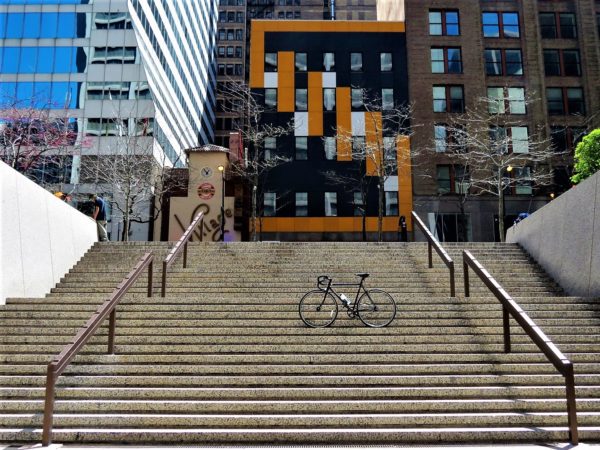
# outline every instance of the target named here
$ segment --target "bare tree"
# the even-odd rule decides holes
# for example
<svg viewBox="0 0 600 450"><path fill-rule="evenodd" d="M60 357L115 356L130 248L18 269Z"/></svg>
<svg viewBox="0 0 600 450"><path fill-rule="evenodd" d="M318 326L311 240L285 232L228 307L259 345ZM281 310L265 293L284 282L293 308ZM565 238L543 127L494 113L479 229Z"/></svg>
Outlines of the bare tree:
<svg viewBox="0 0 600 450"><path fill-rule="evenodd" d="M282 125L275 125L264 121L264 114L274 107L270 99L251 91L248 85L241 84L236 81L224 82L218 94L223 99L222 103L224 111L243 116L239 122L233 124L233 128L241 134L245 146L244 157L237 161L233 160L230 170L233 175L239 177L247 183L251 192L251 214L250 233L252 242L257 240L257 214L264 209L258 207L257 201L264 197L264 190L269 172L276 167L290 160L277 152L277 139L290 133L295 129L292 122Z"/></svg>
<svg viewBox="0 0 600 450"><path fill-rule="evenodd" d="M176 181L171 175L171 163L163 153L158 158L153 152L153 139L152 119L105 119L101 126L100 135L111 136L107 155L87 156L82 164L80 180L84 183L94 183L112 193L111 207L118 213L112 216L123 221L121 240L128 241L132 223L147 223L156 220L160 214L165 196Z"/></svg>
<svg viewBox="0 0 600 450"><path fill-rule="evenodd" d="M370 96L361 90L361 98L353 98L354 107L362 107L364 111L364 123L358 123L356 129L350 130L339 127L336 131L336 137L340 151L350 153L352 160L360 162L363 167L354 180L361 193L368 186L363 178L372 177L376 180L378 192L378 228L377 235L380 242L383 237L383 219L385 208L385 183L389 177L397 174L399 169L413 166L413 162L410 151L401 151L400 145L404 140L408 141L413 132L414 124L410 125L413 114L413 104L396 104L393 98ZM338 180L347 184L352 178L344 180L338 177ZM363 227L367 218L363 217ZM366 194L362 198L366 202ZM334 180L330 174L329 179ZM365 202L362 207L366 208Z"/></svg>
<svg viewBox="0 0 600 450"><path fill-rule="evenodd" d="M79 139L75 119L69 115L65 109L53 109L51 103L41 103L32 98L26 101L4 98L0 111L0 160L42 185L46 184L44 177L39 175L46 170L57 172L64 168L73 155L77 152L77 148L85 144Z"/></svg>
<svg viewBox="0 0 600 450"><path fill-rule="evenodd" d="M540 100L532 95L521 95L522 91L513 92L510 88L497 88L493 96L479 98L472 108L467 108L463 114L449 114L445 125L435 125L433 142L429 149L430 155L434 153L444 154L452 165L455 187L447 186L447 192L454 191L459 202L462 221L465 216L465 204L472 196L491 195L498 197L499 233L503 242L505 233L504 218L506 193L514 190L518 193L533 193L533 188L553 184L552 160L562 155L554 149L543 125L535 127L528 126L525 112ZM466 227L464 223L462 229L466 234Z"/></svg>

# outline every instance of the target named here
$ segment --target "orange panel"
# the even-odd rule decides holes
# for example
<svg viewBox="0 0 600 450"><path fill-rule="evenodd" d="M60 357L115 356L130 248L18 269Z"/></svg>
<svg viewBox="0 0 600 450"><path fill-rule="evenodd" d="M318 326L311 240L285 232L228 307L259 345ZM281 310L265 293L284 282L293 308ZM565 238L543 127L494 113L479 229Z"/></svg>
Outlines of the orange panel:
<svg viewBox="0 0 600 450"><path fill-rule="evenodd" d="M338 139L337 140L337 161L352 161L351 144L351 96L349 87L338 87L336 90L336 115Z"/></svg>
<svg viewBox="0 0 600 450"><path fill-rule="evenodd" d="M260 88L264 87L264 41L265 23L261 23L258 21L252 21L252 23L250 57L250 79L249 84L250 88Z"/></svg>
<svg viewBox="0 0 600 450"><path fill-rule="evenodd" d="M252 28L258 24L264 27L264 31L295 32L392 32L405 32L405 26L404 22L384 21L345 21L341 20L331 21L303 21L299 20L289 21L280 21L252 20Z"/></svg>
<svg viewBox="0 0 600 450"><path fill-rule="evenodd" d="M308 72L308 136L323 136L323 103L322 72Z"/></svg>
<svg viewBox="0 0 600 450"><path fill-rule="evenodd" d="M280 112L294 112L295 106L295 61L294 52L278 52L278 101L277 110Z"/></svg>
<svg viewBox="0 0 600 450"><path fill-rule="evenodd" d="M378 110L373 112L365 112L365 127L367 151L366 164L366 174L372 176L377 176L378 170L381 166L383 149L382 120L382 114Z"/></svg>
<svg viewBox="0 0 600 450"><path fill-rule="evenodd" d="M398 175L398 190L399 214L404 215L407 219L407 226L409 231L412 231L412 220L409 220L413 207L411 158L410 153L410 137L406 136L398 136L397 141Z"/></svg>
<svg viewBox="0 0 600 450"><path fill-rule="evenodd" d="M262 231L267 232L351 232L358 233L362 231L362 219L359 217L267 217L262 219ZM382 228L384 232L398 231L398 216L383 218ZM368 232L376 232L378 227L378 217L367 217L366 226Z"/></svg>

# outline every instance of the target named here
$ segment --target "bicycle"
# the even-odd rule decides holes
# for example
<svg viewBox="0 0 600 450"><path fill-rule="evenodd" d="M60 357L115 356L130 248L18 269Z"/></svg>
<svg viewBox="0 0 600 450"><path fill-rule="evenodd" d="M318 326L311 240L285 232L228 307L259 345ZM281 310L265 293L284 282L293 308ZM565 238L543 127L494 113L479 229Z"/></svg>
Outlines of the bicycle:
<svg viewBox="0 0 600 450"><path fill-rule="evenodd" d="M396 304L390 294L380 289L373 289L367 290L364 286L365 279L369 277L369 273L359 273L355 275L361 279L359 283L333 283L333 279L325 275L317 277L317 289L307 292L299 302L299 313L302 320L308 327L326 327L332 324L337 317L338 307L337 298L346 310L349 317L354 318L358 317L366 326L379 328L387 326L396 316ZM338 294L333 287L356 286L357 290L355 299L352 304L344 294Z"/></svg>

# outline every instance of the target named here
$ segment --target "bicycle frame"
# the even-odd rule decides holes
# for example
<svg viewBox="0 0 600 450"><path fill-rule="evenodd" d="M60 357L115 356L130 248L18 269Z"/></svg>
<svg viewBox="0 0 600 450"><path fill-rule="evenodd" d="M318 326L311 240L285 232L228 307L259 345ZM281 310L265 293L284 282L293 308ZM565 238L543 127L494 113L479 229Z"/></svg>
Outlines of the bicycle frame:
<svg viewBox="0 0 600 450"><path fill-rule="evenodd" d="M328 293L332 293L339 303L340 303L348 310L357 311L357 305L361 290L368 295L366 288L364 287L364 283L365 279L364 278L358 283L332 283L331 279L328 280L328 284L326 288L321 287L319 284L317 285L318 289L324 292L323 303ZM349 307L342 299L340 295L335 291L334 287L340 287L345 286L347 287L352 286L357 288L355 299L351 304L352 308Z"/></svg>

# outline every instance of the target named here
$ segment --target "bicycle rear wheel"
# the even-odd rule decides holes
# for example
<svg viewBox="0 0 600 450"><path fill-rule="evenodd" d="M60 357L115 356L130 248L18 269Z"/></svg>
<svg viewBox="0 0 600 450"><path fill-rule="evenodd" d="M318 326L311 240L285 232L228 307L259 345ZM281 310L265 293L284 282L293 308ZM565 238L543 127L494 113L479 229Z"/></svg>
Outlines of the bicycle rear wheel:
<svg viewBox="0 0 600 450"><path fill-rule="evenodd" d="M338 311L337 302L331 293L326 293L321 290L312 290L304 295L299 304L299 313L302 320L308 327L326 327L335 321Z"/></svg>
<svg viewBox="0 0 600 450"><path fill-rule="evenodd" d="M372 327L384 327L394 320L396 313L396 305L391 295L384 291L379 289L372 289L365 292L358 300L357 309L358 315L361 321L366 325Z"/></svg>

